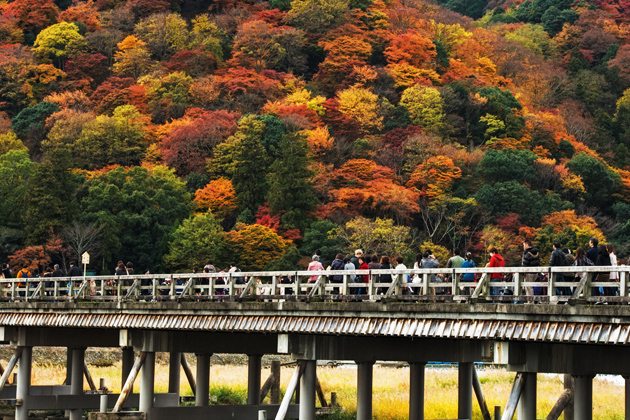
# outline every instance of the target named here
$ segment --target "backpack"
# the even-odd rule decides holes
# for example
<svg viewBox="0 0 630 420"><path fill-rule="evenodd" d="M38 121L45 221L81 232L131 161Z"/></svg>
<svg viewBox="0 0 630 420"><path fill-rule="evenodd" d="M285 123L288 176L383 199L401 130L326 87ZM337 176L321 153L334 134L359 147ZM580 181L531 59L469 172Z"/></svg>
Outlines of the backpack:
<svg viewBox="0 0 630 420"><path fill-rule="evenodd" d="M234 281L236 285L237 284L245 284L245 278L243 277L235 277ZM240 268L237 268L235 272L241 272Z"/></svg>

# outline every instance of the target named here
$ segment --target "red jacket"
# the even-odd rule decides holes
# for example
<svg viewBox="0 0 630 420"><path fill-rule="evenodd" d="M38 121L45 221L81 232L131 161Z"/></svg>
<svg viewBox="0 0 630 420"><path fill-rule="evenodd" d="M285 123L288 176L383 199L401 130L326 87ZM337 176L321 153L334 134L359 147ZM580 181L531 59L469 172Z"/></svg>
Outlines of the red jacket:
<svg viewBox="0 0 630 420"><path fill-rule="evenodd" d="M505 267L505 262L503 258L498 254L494 254L491 258L488 267ZM499 273L491 273L491 279L496 279L498 278L503 279L503 274Z"/></svg>
<svg viewBox="0 0 630 420"><path fill-rule="evenodd" d="M364 270L368 270L369 268L368 264L364 262L359 268L359 269ZM364 283L368 283L369 281L369 276L367 275L363 276L361 277L363 277L362 282Z"/></svg>

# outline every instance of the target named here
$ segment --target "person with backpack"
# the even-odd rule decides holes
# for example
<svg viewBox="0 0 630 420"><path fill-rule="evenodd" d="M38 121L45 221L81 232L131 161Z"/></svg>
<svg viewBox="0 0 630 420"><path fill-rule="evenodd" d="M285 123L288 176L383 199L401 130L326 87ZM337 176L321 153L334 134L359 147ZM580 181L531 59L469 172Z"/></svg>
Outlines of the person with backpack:
<svg viewBox="0 0 630 420"><path fill-rule="evenodd" d="M488 248L488 252L490 257L490 260L486 267L505 267L505 262L503 258L499 253L496 247L492 246ZM504 275L499 272L495 272L490 274L490 282L505 281ZM491 295L501 295L501 287L490 287Z"/></svg>
<svg viewBox="0 0 630 420"><path fill-rule="evenodd" d="M466 258L462 264L460 268L475 268L476 266L471 252L466 252ZM462 277L461 281L465 283L472 282L476 282L476 277L475 273L465 273ZM471 287L462 287L462 291L463 295L470 295Z"/></svg>
<svg viewBox="0 0 630 420"><path fill-rule="evenodd" d="M345 265L343 259L343 254L337 254L334 261L333 261L328 269L332 271L345 270ZM331 283L343 283L343 275L339 274L331 276ZM333 294L339 294L339 288L335 287L333 290Z"/></svg>
<svg viewBox="0 0 630 420"><path fill-rule="evenodd" d="M24 282L20 281L17 285L18 288L25 288L27 284L28 280L32 275L32 274L28 269L28 267L26 263L24 263L21 268L18 272L16 276L16 278L23 279L27 280ZM23 291L19 291L18 294L19 296L23 297L25 296L25 292Z"/></svg>

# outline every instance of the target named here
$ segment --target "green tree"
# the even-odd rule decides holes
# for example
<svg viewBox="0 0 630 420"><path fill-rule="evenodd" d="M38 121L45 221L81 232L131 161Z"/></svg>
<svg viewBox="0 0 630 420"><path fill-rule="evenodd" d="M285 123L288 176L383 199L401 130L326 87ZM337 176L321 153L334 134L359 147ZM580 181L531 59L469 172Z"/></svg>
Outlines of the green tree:
<svg viewBox="0 0 630 420"><path fill-rule="evenodd" d="M59 68L63 70L65 62L67 58L67 49L70 44L83 38L79 32L79 28L75 23L61 22L43 29L38 35L34 44L34 51L41 57L45 59L51 59L57 64Z"/></svg>
<svg viewBox="0 0 630 420"><path fill-rule="evenodd" d="M271 165L270 184L267 198L272 214L282 213L281 220L285 228L295 228L304 229L308 221L309 215L313 212L318 201L311 180L313 172L308 169L309 160L307 156L308 148L305 137L298 135L286 135L280 144L280 157Z"/></svg>
<svg viewBox="0 0 630 420"><path fill-rule="evenodd" d="M554 36L561 31L566 23L573 24L578 18L578 13L570 9L566 10L561 10L554 6L549 7L541 17L542 25L545 31Z"/></svg>
<svg viewBox="0 0 630 420"><path fill-rule="evenodd" d="M337 236L336 231L340 226L329 220L318 220L306 228L302 244L299 250L301 254L310 257L315 254L316 250L320 250L325 261L328 264L333 261L336 254L344 251L344 245L341 239Z"/></svg>
<svg viewBox="0 0 630 420"><path fill-rule="evenodd" d="M167 251L170 234L182 220L189 216L191 211L190 196L183 181L176 177L173 170L161 166L157 166L149 170L142 167L127 169L120 167L88 181L86 196L81 201L81 205L84 221L97 224L106 240L115 245L114 236L119 242L120 248L112 253L108 266L113 266L116 260L122 258L132 262L139 270L150 269L155 272L163 269L162 264L164 255Z"/></svg>
<svg viewBox="0 0 630 420"><path fill-rule="evenodd" d="M41 140L45 137L46 130L45 125L46 119L52 114L60 110L57 104L45 101L42 101L36 105L22 110L19 114L11 119L11 127L16 134L27 142L31 152L38 152Z"/></svg>
<svg viewBox="0 0 630 420"><path fill-rule="evenodd" d="M250 115L242 118L239 122L239 129L233 137L234 145L233 152L234 169L232 181L240 202L242 210L249 209L254 215L259 207L264 203L268 189L267 176L269 172L269 157L263 145L263 136L266 125L255 116Z"/></svg>
<svg viewBox="0 0 630 420"><path fill-rule="evenodd" d="M481 188L475 195L475 199L481 204L494 216L503 215L511 213L515 213L520 215L523 222L530 226L535 226L539 224L543 215L557 211L569 209L572 205L567 202L563 202L557 194L548 194L542 195L537 191L531 191L528 187L512 180L505 182L499 182L491 184L485 184Z"/></svg>
<svg viewBox="0 0 630 420"><path fill-rule="evenodd" d="M618 173L607 169L602 163L593 157L580 153L572 158L566 165L574 174L578 175L582 178L586 191L584 198L587 203L593 206L600 208L605 209L615 201L615 194L618 193L621 182L621 178Z"/></svg>
<svg viewBox="0 0 630 420"><path fill-rule="evenodd" d="M135 33L142 41L146 42L148 48L154 57L160 61L171 56L176 52L186 49L190 42L191 35L187 28L187 21L178 15L173 13L158 13L147 17L139 22L135 27Z"/></svg>
<svg viewBox="0 0 630 420"><path fill-rule="evenodd" d="M138 164L142 158L143 144L145 134L144 129L144 120L134 105L124 105L116 108L112 117L101 115L84 126L80 136L74 143L74 150L79 164L82 168L93 169L113 164L130 165Z"/></svg>
<svg viewBox="0 0 630 420"><path fill-rule="evenodd" d="M477 169L477 173L484 177L488 182L524 181L529 182L534 181L537 176L536 170L534 169L533 164L537 157L533 152L526 150L507 149L497 150L491 149L486 152L481 160Z"/></svg>
<svg viewBox="0 0 630 420"><path fill-rule="evenodd" d="M26 197L25 226L26 242L31 243L41 243L53 233L57 232L78 214L78 203L76 199L77 192L84 179L73 173L70 166L70 154L66 149L53 153L49 153L43 162L34 166L32 175L29 179L28 190Z"/></svg>
<svg viewBox="0 0 630 420"><path fill-rule="evenodd" d="M212 259L213 263L218 266L222 265L226 263L223 258L225 249L224 238L224 233L219 220L216 219L210 211L185 220L182 223L173 233L170 239L169 253L164 258L164 262L167 268L176 271L181 271L190 272L195 265L200 266L204 265L208 259Z"/></svg>
<svg viewBox="0 0 630 420"><path fill-rule="evenodd" d="M12 228L22 228L24 221L24 215L26 207L26 196L28 189L28 182L32 174L32 170L34 165L31 161L27 152L23 150L14 150L0 155L0 194L3 198L0 201L0 226L4 226Z"/></svg>

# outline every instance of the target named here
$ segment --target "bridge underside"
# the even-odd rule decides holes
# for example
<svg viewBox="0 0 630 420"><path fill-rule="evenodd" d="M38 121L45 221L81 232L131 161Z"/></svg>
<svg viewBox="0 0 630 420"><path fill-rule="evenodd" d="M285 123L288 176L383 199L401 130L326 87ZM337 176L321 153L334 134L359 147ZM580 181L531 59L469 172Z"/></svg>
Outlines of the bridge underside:
<svg viewBox="0 0 630 420"><path fill-rule="evenodd" d="M16 420L26 420L30 409L68 409L71 420L80 420L82 409L98 409L102 404L111 409L119 402L122 409L137 408L151 420L161 419L252 418L260 409L275 417L278 411L286 410L286 418L315 419L316 362L323 360L352 360L358 365L357 419L372 419L372 367L376 360L408 362L410 366L410 419L424 419L424 365L431 361L459 363L459 419L472 418L473 387L476 379L474 362L495 362L518 374L512 397L519 401L519 420L536 420L536 372L566 373L575 377L572 391L576 420L592 419L592 377L600 373L630 376L630 360L626 358L630 327L630 310L625 307L600 308L541 305L429 305L347 304L263 303L188 304L184 303L135 304L8 304L0 315L0 341L15 347L19 358L18 386L1 385L0 398L16 403ZM89 395L83 393L84 352L86 347L119 347L123 349L123 381L133 381L134 362L142 373L140 394L130 394L126 397ZM215 353L248 354L250 359L248 402L247 406L209 407L209 356ZM260 361L264 354L290 354L298 363L294 381L300 384L299 404L260 405L261 374ZM68 381L64 386L30 387L30 368L32 347L60 346L69 348ZM182 353L197 354L195 407L179 407L179 369ZM156 352L170 352L172 364L169 393L155 395L153 379Z"/></svg>

